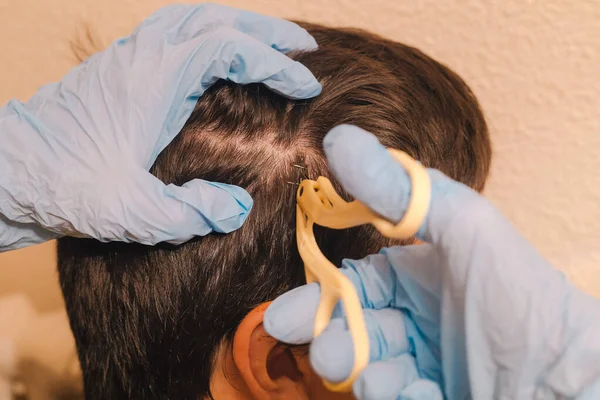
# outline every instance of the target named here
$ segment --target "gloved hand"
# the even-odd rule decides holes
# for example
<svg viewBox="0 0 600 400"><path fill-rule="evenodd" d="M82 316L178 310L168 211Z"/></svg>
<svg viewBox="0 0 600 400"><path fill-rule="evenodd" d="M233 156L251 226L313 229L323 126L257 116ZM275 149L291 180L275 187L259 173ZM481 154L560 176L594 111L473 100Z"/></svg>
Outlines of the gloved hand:
<svg viewBox="0 0 600 400"><path fill-rule="evenodd" d="M290 98L310 98L320 93L321 87L308 69L283 54L291 50L317 48L314 39L303 29L291 22L222 6L210 5L174 5L163 8L144 21L131 35L116 41L105 51L94 55L73 70L60 82L44 86L26 104L13 100L0 110L0 249L7 250L41 242L64 235L90 237L105 241L134 241L150 245L165 241L177 244L212 231L229 232L241 226L252 205L252 199L243 189L225 184L194 180L182 186L165 185L147 172L159 154L180 131L193 110L197 100L207 88L221 78L243 84L259 82Z"/></svg>
<svg viewBox="0 0 600 400"><path fill-rule="evenodd" d="M428 170L432 181L432 197L428 214L417 236L427 244L385 249L362 260L345 260L342 271L354 284L362 304L370 338L371 362L356 381L352 390L358 399L448 399L497 399L600 398L600 302L575 289L560 272L552 268L491 204L468 187L451 180L436 170ZM402 167L393 160L375 137L354 126L341 126L332 130L325 139L324 147L332 172L352 195L392 221L401 220L410 198L410 180ZM296 344L311 342L319 291L319 284L310 284L287 293L275 300L267 311L264 322L267 332L281 341ZM349 375L353 362L353 343L338 309L328 328L311 343L310 360L315 371L330 381L339 382Z"/></svg>

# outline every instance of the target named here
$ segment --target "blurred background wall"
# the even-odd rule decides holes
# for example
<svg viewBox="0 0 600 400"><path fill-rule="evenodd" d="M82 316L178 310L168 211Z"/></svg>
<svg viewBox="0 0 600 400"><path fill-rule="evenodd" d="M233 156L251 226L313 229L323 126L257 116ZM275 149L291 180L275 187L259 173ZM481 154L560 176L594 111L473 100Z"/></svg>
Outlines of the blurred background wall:
<svg viewBox="0 0 600 400"><path fill-rule="evenodd" d="M481 101L492 131L495 153L492 176L486 193L538 249L589 293L600 294L600 0L505 0L501 1L461 0L229 0L221 3L282 17L300 19L333 25L361 27L420 48L457 71L471 86ZM169 0L0 0L0 104L14 97L25 101L40 85L60 79L74 64L68 45L83 23L89 23L105 43L128 32L146 16ZM26 292L39 312L58 310L62 307L55 269L54 243L50 243L29 249L0 255L0 296L16 292Z"/></svg>

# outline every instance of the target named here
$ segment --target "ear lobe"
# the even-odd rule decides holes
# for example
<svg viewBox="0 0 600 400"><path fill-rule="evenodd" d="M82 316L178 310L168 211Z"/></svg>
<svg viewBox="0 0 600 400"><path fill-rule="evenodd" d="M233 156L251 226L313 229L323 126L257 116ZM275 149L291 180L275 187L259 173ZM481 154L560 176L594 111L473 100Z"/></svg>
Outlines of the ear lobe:
<svg viewBox="0 0 600 400"><path fill-rule="evenodd" d="M296 359L290 350L275 339L268 335L264 329L263 324L264 313L270 303L266 303L257 307L248 314L237 329L233 343L233 357L235 364L253 397L257 399L287 399L291 398L298 399L307 398L305 384L302 373L298 367Z"/></svg>

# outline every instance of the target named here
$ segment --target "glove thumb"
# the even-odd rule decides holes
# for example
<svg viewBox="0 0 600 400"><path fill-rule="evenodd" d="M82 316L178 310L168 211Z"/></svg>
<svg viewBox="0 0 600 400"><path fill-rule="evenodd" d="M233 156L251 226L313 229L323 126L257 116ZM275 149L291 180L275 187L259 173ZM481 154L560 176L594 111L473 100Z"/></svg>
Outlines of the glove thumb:
<svg viewBox="0 0 600 400"><path fill-rule="evenodd" d="M109 227L116 226L123 229L110 232L95 232L95 237L105 240L133 241L148 245L154 245L161 242L167 242L173 244L181 244L197 236L203 236L212 232L229 233L241 227L250 211L253 204L252 197L243 189L236 186L197 179L188 182L181 186L170 184L166 185L151 174L144 171L118 190L120 192L116 198L121 200L103 205L103 217L112 221L107 220L105 226Z"/></svg>

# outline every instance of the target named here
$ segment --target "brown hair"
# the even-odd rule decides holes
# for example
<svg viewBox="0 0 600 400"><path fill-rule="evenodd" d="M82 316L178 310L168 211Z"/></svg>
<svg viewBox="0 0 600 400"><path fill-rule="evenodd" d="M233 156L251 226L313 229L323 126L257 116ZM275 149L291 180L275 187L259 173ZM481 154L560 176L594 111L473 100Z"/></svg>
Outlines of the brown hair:
<svg viewBox="0 0 600 400"><path fill-rule="evenodd" d="M258 85L239 86L222 80L202 96L180 135L160 155L150 171L163 181L179 185L196 178L239 185L247 189L256 203L244 227L228 236L213 234L176 247L165 245L149 247L134 244L102 243L91 240L67 238L58 241L60 280L82 366L87 398L189 399L208 395L214 357L220 344L229 342L242 318L256 306L304 283L303 266L296 249L294 230L295 185L287 184L300 178L296 164L306 165L309 177L330 176L322 149L323 136L338 124L354 124L374 133L385 146L404 150L427 166L435 168L479 191L483 188L490 164L491 148L485 121L475 97L459 76L418 50L359 30L330 28L302 23L320 45L318 50L290 55L308 67L323 85L323 94L312 100L290 101ZM344 231L317 230L321 250L338 266L343 258L361 258L390 243L367 226Z"/></svg>

